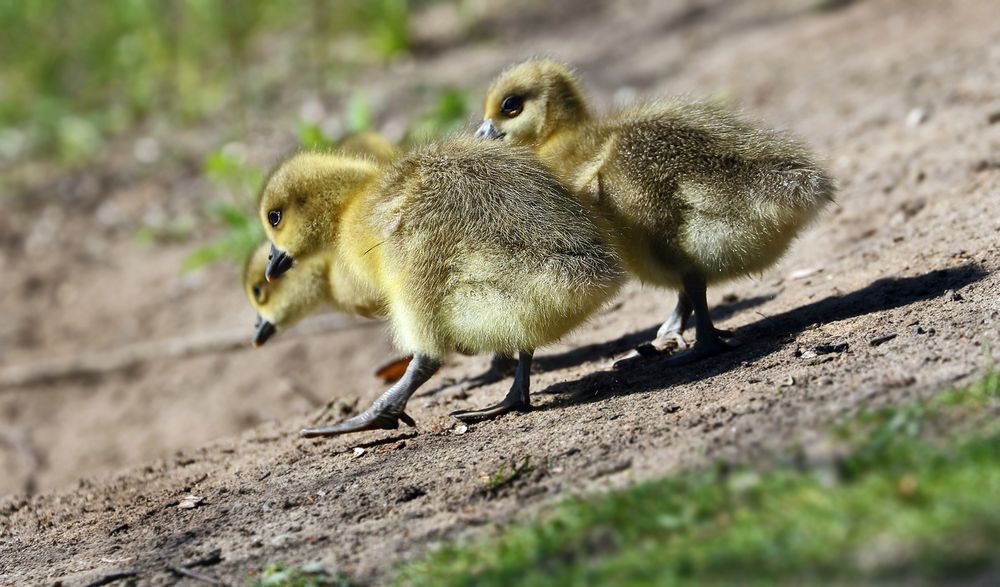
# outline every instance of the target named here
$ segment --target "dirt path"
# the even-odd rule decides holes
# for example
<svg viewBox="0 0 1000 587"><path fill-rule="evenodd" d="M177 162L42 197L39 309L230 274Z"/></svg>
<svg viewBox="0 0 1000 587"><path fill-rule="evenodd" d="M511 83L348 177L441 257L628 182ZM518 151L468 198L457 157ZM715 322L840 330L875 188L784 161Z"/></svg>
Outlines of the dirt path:
<svg viewBox="0 0 1000 587"><path fill-rule="evenodd" d="M724 459L747 460L798 444L809 452L824 424L861 407L916 396L970 378L1000 357L1000 23L994 1L869 0L827 13L804 8L812 2L691 3L683 10L643 2L590 7L565 20L538 15L530 26L496 23L501 42L448 48L420 59L407 74L371 73L364 82L394 95L418 81L485 81L503 65L528 54L549 53L577 63L596 99L606 104L621 85L642 93L724 93L763 121L792 130L823 154L841 183L839 205L809 230L779 267L760 277L716 288L711 297L721 327L735 329L742 346L715 361L670 371L656 360L624 374L602 371L609 358L650 335L671 305L663 292L631 286L617 306L539 357L532 382L539 409L456 432L449 410L485 404L503 394L506 382L461 395L417 397L411 405L418 429L321 441L299 440L293 432L316 417L327 397L365 404L381 391L369 371L393 353L379 324L358 324L334 333L287 335L259 351L226 348L135 362L113 371L0 387L0 491L11 494L0 500L0 584L84 584L124 569L150 585L177 581L168 567L210 559L199 571L237 583L265 563L320 560L363 581L378 581L401 559L418 554L437 541L481 528L558 498ZM56 181L52 189L77 192L73 198L21 202L2 228L10 278L0 290L0 307L10 319L0 327L0 371L88 352L96 356L140 342L250 330L251 317L233 274L222 270L178 281L175 274L185 247L141 248L130 238L129 227L155 207L184 208L205 192L197 180L152 175L124 180L112 172L108 178L85 176ZM533 475L496 495L485 494L483 479L506 461L528 457L535 468ZM480 359L458 359L433 382L474 374L486 364ZM44 493L22 497L30 472Z"/></svg>

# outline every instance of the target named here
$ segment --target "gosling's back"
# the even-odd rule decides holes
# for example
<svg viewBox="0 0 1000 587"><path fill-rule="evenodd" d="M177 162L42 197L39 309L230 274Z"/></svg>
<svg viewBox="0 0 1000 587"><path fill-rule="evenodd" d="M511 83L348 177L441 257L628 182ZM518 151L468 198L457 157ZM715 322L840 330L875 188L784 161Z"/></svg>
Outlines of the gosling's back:
<svg viewBox="0 0 1000 587"><path fill-rule="evenodd" d="M601 192L623 229L650 236L647 242L640 244L635 264L657 267L669 266L679 273L689 266L699 269L710 281L743 275L766 268L784 252L797 232L832 198L835 183L813 161L808 151L783 134L750 125L725 109L705 104L671 101L627 109L591 123L593 127L580 133L587 140L609 140L612 154L603 166Z"/></svg>
<svg viewBox="0 0 1000 587"><path fill-rule="evenodd" d="M421 317L399 333L406 345L407 329L432 330L438 345L474 352L489 351L515 352L551 342L588 316L617 290L623 276L619 261L603 233L576 197L569 193L529 150L492 142L458 139L420 149L391 164L375 185L367 215L386 236L379 246L387 287L400 315Z"/></svg>

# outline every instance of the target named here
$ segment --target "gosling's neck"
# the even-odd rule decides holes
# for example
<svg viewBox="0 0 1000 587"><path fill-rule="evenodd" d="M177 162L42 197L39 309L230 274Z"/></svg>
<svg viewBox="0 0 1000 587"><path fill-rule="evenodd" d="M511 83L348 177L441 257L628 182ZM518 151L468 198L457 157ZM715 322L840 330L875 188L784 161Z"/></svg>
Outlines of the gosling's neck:
<svg viewBox="0 0 1000 587"><path fill-rule="evenodd" d="M385 315L385 303L379 287L372 281L366 278L353 268L342 253L330 259L327 281L329 293L327 299L330 305L340 312L359 315L370 318Z"/></svg>
<svg viewBox="0 0 1000 587"><path fill-rule="evenodd" d="M603 133L599 133L589 112L583 112L578 117L554 130L535 149L540 160L567 186L573 186L581 169L589 163L601 149L603 142Z"/></svg>
<svg viewBox="0 0 1000 587"><path fill-rule="evenodd" d="M336 231L336 245L332 253L330 272L331 287L336 304L345 311L366 316L375 316L384 314L386 306L382 272L382 254L380 246L384 240L372 220L371 197L375 195L376 184L384 169L380 166L365 183L350 197L345 199L338 215L339 222Z"/></svg>

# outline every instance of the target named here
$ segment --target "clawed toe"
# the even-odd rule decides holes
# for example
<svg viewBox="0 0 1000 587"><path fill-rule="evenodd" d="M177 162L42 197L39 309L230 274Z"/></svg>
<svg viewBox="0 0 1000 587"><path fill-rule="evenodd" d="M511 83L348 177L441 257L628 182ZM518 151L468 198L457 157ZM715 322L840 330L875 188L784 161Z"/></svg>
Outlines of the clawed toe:
<svg viewBox="0 0 1000 587"><path fill-rule="evenodd" d="M634 366L654 357L662 355L663 351L657 348L654 344L647 343L638 346L622 357L614 361L611 366L611 370L623 370Z"/></svg>
<svg viewBox="0 0 1000 587"><path fill-rule="evenodd" d="M692 348L678 353L669 358L666 362L667 366L674 367L686 365L696 362L700 360L720 355L733 349L733 346L719 339L716 339L711 342L700 343L696 342Z"/></svg>
<svg viewBox="0 0 1000 587"><path fill-rule="evenodd" d="M530 411L531 406L522 402L509 402L505 400L497 404L484 408L476 410L463 410L452 412L451 416L465 423L469 423L493 419L499 416L513 411L524 412Z"/></svg>
<svg viewBox="0 0 1000 587"><path fill-rule="evenodd" d="M661 352L670 352L687 349L690 346L679 332L670 332L672 333L660 334L649 344L657 351Z"/></svg>
<svg viewBox="0 0 1000 587"><path fill-rule="evenodd" d="M380 410L375 410L371 408L359 415L339 423L331 425L304 429L300 432L301 436L308 438L338 435L371 430L393 430L399 428L399 422L401 421L408 426L415 427L415 421L404 412L396 413Z"/></svg>

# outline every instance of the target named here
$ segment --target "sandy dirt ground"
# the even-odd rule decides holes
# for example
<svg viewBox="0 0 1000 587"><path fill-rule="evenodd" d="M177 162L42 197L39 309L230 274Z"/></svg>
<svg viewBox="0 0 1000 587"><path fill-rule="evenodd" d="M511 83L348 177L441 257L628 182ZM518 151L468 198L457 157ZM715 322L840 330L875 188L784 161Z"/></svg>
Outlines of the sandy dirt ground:
<svg viewBox="0 0 1000 587"><path fill-rule="evenodd" d="M266 563L318 560L364 584L381 582L397 564L443 540L474 534L570 494L590 492L713 462L763 460L792 446L818 451L824 425L858 409L926 394L975 377L1000 355L1000 8L994 0L868 0L817 11L814 2L564 2L489 24L487 41L443 42L404 65L364 72L357 84L388 97L381 125L410 116L406 95L422 85L456 83L478 91L506 64L533 54L555 55L577 65L598 105L636 95L681 94L725 96L766 124L792 131L817 151L840 182L839 202L805 233L778 267L760 276L716 287L709 294L720 327L736 330L739 347L724 357L670 370L657 358L625 372L606 371L609 360L650 336L671 307L672 294L633 284L613 306L559 344L539 352L532 379L536 410L457 430L449 411L484 405L501 397L509 381L470 391L417 396L408 410L419 427L323 440L300 440L296 430L312 421L332 421L368 404L383 389L371 370L394 355L383 325L324 316L255 350L244 344L254 320L232 269L222 266L184 277L177 268L195 242L151 247L136 243L133 231L151 215L175 215L200 204L209 192L194 160L137 172L124 147L88 170L47 178L25 193L5 195L0 231L4 271L0 304L0 584L84 584L125 571L145 585L177 582L170 567L202 563L198 571L237 584ZM495 495L485 492L483 478L505 462L528 457L534 474ZM459 357L428 384L427 391L480 372L487 359ZM265 127L245 140L265 162L287 147ZM196 143L201 137L177 133L175 143Z"/></svg>

